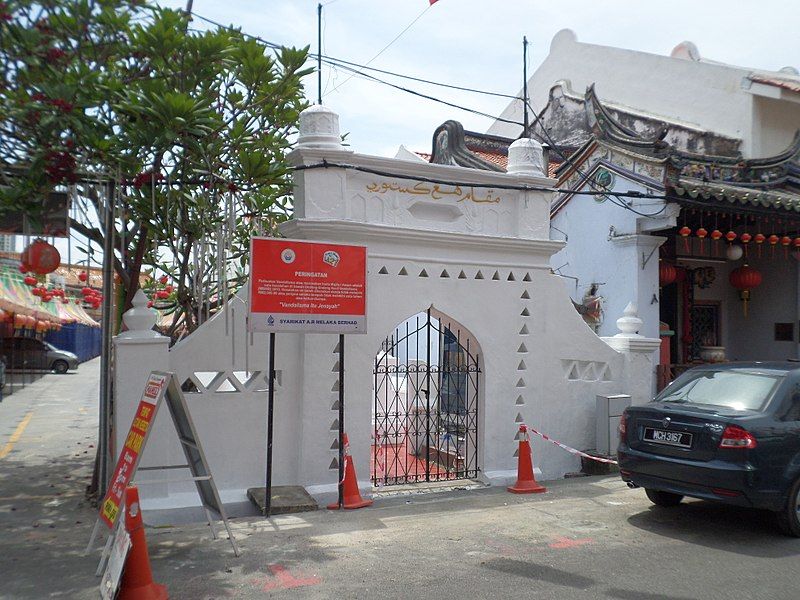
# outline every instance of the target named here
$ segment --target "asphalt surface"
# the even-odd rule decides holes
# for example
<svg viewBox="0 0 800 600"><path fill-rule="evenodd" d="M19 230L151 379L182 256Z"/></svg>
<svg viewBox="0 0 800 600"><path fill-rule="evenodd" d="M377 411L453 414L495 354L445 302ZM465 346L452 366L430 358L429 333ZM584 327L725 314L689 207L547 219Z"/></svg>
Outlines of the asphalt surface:
<svg viewBox="0 0 800 600"><path fill-rule="evenodd" d="M674 509L654 508L640 490L628 490L617 477L589 477L547 482L546 494L519 496L494 488L377 498L374 507L353 511L321 511L275 517L233 519L232 525L243 555L236 559L226 538L211 540L207 524L147 529L154 579L169 586L170 598L197 600L223 598L436 598L530 598L639 600L761 598L794 600L799 597L800 540L784 537L777 531L770 514L691 500ZM93 464L98 366L94 361L72 376L50 375L0 405L0 597L24 600L52 597L99 598L98 579L93 577L100 551L83 556L96 513L82 497Z"/></svg>

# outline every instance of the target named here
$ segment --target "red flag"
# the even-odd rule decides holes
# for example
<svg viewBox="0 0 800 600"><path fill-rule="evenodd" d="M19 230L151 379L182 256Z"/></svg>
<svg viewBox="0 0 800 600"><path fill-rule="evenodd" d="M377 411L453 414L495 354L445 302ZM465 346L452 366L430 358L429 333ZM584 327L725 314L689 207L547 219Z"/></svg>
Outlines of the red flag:
<svg viewBox="0 0 800 600"><path fill-rule="evenodd" d="M432 5L438 1L439 0L429 0L429 4Z"/></svg>

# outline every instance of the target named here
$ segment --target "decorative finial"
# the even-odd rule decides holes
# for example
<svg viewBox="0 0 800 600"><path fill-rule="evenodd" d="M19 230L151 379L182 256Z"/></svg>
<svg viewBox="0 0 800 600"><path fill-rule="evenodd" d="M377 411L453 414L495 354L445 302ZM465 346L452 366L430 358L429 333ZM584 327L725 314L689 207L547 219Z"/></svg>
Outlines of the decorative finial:
<svg viewBox="0 0 800 600"><path fill-rule="evenodd" d="M638 309L636 304L630 301L623 312L623 316L616 321L617 326L621 333L618 334L614 337L643 337L637 333L643 325L643 320L638 317Z"/></svg>
<svg viewBox="0 0 800 600"><path fill-rule="evenodd" d="M509 147L508 152L508 162L507 173L512 174L542 177L546 176L544 168L543 148L541 144L532 138L520 138L512 143Z"/></svg>
<svg viewBox="0 0 800 600"><path fill-rule="evenodd" d="M128 330L121 333L118 337L125 339L140 338L155 338L162 337L159 333L153 330L158 318L158 313L153 309L147 307L148 298L140 288L136 293L132 301L133 307L124 313L122 319Z"/></svg>
<svg viewBox="0 0 800 600"><path fill-rule="evenodd" d="M344 150L341 141L338 115L324 105L313 105L300 113L299 120L299 127L298 148L314 148L338 150Z"/></svg>

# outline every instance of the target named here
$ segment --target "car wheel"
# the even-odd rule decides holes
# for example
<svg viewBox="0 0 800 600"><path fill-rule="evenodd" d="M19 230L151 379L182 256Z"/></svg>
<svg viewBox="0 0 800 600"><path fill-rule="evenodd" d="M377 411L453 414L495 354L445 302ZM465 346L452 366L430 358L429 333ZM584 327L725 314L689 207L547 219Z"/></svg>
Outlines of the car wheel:
<svg viewBox="0 0 800 600"><path fill-rule="evenodd" d="M776 513L778 524L781 530L787 535L795 537L800 537L800 478L791 487L787 503L783 510Z"/></svg>
<svg viewBox="0 0 800 600"><path fill-rule="evenodd" d="M673 507L678 505L683 500L683 495L651 489L644 489L647 496L655 505L663 507Z"/></svg>
<svg viewBox="0 0 800 600"><path fill-rule="evenodd" d="M58 360L53 363L52 368L53 371L58 374L64 374L68 372L69 367L67 362L62 360Z"/></svg>

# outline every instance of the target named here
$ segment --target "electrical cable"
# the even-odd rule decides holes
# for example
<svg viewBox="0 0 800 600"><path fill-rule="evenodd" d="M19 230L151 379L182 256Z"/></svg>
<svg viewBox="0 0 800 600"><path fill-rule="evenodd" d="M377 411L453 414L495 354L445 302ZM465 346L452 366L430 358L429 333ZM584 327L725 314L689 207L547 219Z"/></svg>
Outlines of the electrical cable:
<svg viewBox="0 0 800 600"><path fill-rule="evenodd" d="M431 8L432 4L428 4L418 16L408 25L387 44L363 65L365 67L369 65L390 47L427 13L430 8ZM352 75L334 88L329 93L333 93L352 79L356 75Z"/></svg>
<svg viewBox="0 0 800 600"><path fill-rule="evenodd" d="M509 99L518 99L518 96L491 91L444 83L409 75L399 73L353 62L323 54L321 58L328 64L334 63L376 72L382 74L427 84L455 90L498 97ZM272 49L279 49L284 46L267 40L259 36L245 32L230 25L228 26L193 12L193 16L208 23L224 29L237 32L245 36L259 41ZM313 53L309 53L309 57L313 59L317 59L317 54Z"/></svg>
<svg viewBox="0 0 800 600"><path fill-rule="evenodd" d="M653 213L644 213L636 210L623 201L621 197L637 197L667 199L666 195L659 197L647 194L641 194L638 196L601 190L591 179L587 174L581 171L579 166L572 161L572 159L562 152L547 131L541 120L540 116L531 105L530 102L523 101L528 108L534 115L534 121L531 125L531 130L539 122L541 132L547 140L550 147L554 149L557 154L583 178L583 182L589 184L596 192L589 192L585 191L580 192L572 190L568 193L575 194L604 195L615 205L630 211L640 216L647 218L654 218L663 213L667 207L666 203L661 209ZM529 132L522 132L525 135ZM614 197L618 201L613 201Z"/></svg>
<svg viewBox="0 0 800 600"><path fill-rule="evenodd" d="M572 190L555 187L530 185L498 184L489 185L481 183L447 180L439 178L432 178L419 175L403 174L345 163L339 163L322 160L321 162L293 167L292 171L300 171L317 169L340 168L386 177L459 187L472 187L516 191L530 191L554 193L573 193ZM626 197L656 199L667 199L667 195L647 195L634 191L619 192L619 196ZM580 194L593 196L609 194L604 190L597 191L585 191Z"/></svg>

